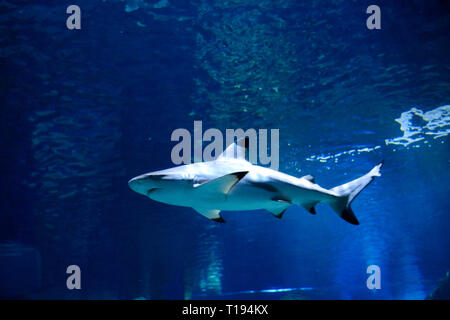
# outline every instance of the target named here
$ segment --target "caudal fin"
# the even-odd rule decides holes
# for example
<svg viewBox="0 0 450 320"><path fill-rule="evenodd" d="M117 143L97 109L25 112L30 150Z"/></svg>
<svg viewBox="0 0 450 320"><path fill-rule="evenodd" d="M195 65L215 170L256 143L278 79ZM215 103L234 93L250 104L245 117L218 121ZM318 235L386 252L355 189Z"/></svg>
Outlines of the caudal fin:
<svg viewBox="0 0 450 320"><path fill-rule="evenodd" d="M335 187L330 190L334 192L339 196L336 200L329 202L330 205L339 216L348 222L355 225L359 225L359 222L356 217L350 205L355 198L374 178L374 177L381 176L380 170L383 164L383 160L369 172L363 176L352 181L336 187Z"/></svg>

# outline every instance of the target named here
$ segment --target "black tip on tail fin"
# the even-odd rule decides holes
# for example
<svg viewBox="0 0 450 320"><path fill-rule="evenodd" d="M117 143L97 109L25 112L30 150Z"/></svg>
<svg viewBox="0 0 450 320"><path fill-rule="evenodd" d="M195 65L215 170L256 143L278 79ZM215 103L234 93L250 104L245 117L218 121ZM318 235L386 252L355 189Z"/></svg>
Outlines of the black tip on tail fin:
<svg viewBox="0 0 450 320"><path fill-rule="evenodd" d="M342 219L354 225L358 225L360 224L353 211L351 207L349 205L347 208L342 211L340 215Z"/></svg>
<svg viewBox="0 0 450 320"><path fill-rule="evenodd" d="M341 218L350 223L354 225L359 225L359 222L350 206L352 202L359 193L366 187L370 184L375 177L381 176L380 170L383 165L384 161L381 161L379 164L372 168L372 170L367 173L359 178L344 184L331 189L331 191L335 193L337 197L330 202L329 203L334 210Z"/></svg>

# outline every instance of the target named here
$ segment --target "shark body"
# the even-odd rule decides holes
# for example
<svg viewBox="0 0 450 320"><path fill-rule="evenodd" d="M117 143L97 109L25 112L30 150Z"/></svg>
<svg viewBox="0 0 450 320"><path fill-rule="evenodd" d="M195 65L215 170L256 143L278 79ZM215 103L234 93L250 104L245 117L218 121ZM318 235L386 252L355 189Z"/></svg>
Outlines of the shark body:
<svg viewBox="0 0 450 320"><path fill-rule="evenodd" d="M213 161L202 162L179 166L138 176L129 181L130 188L136 192L157 201L178 206L190 207L209 219L218 222L226 222L220 215L221 210L230 211L240 211L264 209L270 212L277 218L281 218L286 210L292 205L301 205L309 212L315 214L315 205L320 202L327 202L339 216L351 224L358 225L359 223L350 206L353 200L376 176L380 176L381 163L374 167L370 172L359 178L331 189L325 189L315 183L314 178L310 175L299 178L268 168L255 165L245 160L245 148L235 143L227 148L223 154ZM237 156L229 157L230 151L236 149Z"/></svg>

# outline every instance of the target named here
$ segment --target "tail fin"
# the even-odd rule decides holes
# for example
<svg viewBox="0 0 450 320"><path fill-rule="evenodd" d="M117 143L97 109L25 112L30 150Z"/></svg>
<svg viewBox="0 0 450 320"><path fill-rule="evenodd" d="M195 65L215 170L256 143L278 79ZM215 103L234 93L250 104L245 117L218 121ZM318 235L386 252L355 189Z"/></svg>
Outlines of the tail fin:
<svg viewBox="0 0 450 320"><path fill-rule="evenodd" d="M383 164L383 160L369 172L363 176L352 181L336 187L332 188L331 190L339 195L338 199L330 203L331 206L338 215L345 220L350 223L355 225L359 225L359 221L357 219L350 206L351 203L355 198L375 177L380 176L380 169Z"/></svg>

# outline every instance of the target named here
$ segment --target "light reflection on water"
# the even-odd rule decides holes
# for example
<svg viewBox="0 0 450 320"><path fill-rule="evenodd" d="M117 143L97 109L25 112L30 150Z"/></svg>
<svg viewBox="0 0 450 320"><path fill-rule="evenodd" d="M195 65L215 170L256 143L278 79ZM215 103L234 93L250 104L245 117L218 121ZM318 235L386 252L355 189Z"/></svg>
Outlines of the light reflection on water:
<svg viewBox="0 0 450 320"><path fill-rule="evenodd" d="M394 145L402 146L407 148L411 147L418 148L421 146L416 143L421 141L430 147L432 143L431 138L436 139L446 137L450 132L450 105L444 105L429 111L425 112L417 108L412 107L409 111L403 112L399 118L394 120L400 124L400 129L403 133L402 137L390 138L385 139L385 146ZM324 163L331 161L337 163L342 156L358 156L362 153L367 152L372 152L383 148L380 144L372 147L366 146L343 151L334 154L322 155L312 155L306 158L307 161L318 161ZM423 124L417 124L418 119L422 120ZM354 162L354 157L350 161Z"/></svg>

